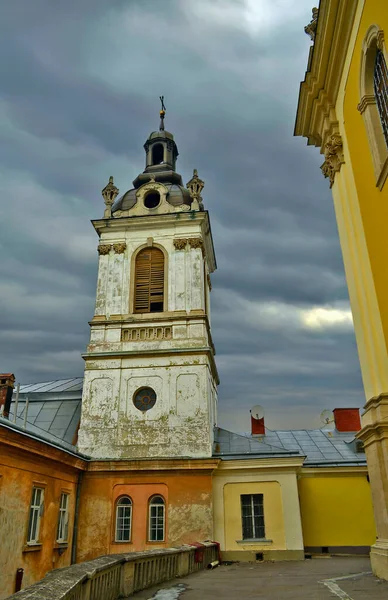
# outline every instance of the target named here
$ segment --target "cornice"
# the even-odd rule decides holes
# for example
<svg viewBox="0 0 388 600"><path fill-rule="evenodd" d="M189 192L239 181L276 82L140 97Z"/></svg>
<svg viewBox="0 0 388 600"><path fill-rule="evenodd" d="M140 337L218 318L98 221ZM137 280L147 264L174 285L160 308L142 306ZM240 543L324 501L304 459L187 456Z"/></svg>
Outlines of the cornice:
<svg viewBox="0 0 388 600"><path fill-rule="evenodd" d="M132 472L145 472L149 471L153 472L178 471L208 471L213 472L219 465L220 459L212 458L175 458L177 459L170 458L162 459L158 458L154 459L130 460L125 459L117 460L93 460L88 463L87 470L91 473L104 473L111 474L112 472L119 473L131 471Z"/></svg>
<svg viewBox="0 0 388 600"><path fill-rule="evenodd" d="M335 110L339 87L358 2L351 0L321 0L320 4L314 45L305 78L300 87L294 135L308 137L308 143L320 147L324 144L332 128L331 123L337 121Z"/></svg>
<svg viewBox="0 0 388 600"><path fill-rule="evenodd" d="M301 478L306 477L331 475L343 476L347 474L350 476L356 474L363 475L367 475L368 471L367 465L356 466L314 467L309 467L305 465L301 469L299 477Z"/></svg>
<svg viewBox="0 0 388 600"><path fill-rule="evenodd" d="M0 423L0 444L7 448L12 448L17 452L25 455L26 452L31 455L38 457L40 461L45 460L49 462L53 462L77 470L86 470L87 460L66 450L55 446L48 440L44 440L36 439L32 433L27 431L22 431L8 429L6 424Z"/></svg>
<svg viewBox="0 0 388 600"><path fill-rule="evenodd" d="M305 459L305 456L297 457L293 456L291 457L285 457L281 458L277 457L257 458L248 458L225 460L221 460L217 471L234 470L255 470L270 469L295 471L301 468Z"/></svg>

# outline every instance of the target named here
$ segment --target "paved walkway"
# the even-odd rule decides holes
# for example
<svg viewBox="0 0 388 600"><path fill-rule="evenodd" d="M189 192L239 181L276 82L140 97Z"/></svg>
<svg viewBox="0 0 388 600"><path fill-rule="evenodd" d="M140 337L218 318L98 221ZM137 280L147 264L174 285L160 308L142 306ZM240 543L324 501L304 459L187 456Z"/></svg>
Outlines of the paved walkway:
<svg viewBox="0 0 388 600"><path fill-rule="evenodd" d="M236 563L228 566L222 565L213 570L207 570L151 588L135 594L132 598L140 599L167 600L248 600L254 599L267 600L328 600L338 598L345 600L388 600L388 582L379 580L370 573L370 564L368 558L326 557L297 562Z"/></svg>

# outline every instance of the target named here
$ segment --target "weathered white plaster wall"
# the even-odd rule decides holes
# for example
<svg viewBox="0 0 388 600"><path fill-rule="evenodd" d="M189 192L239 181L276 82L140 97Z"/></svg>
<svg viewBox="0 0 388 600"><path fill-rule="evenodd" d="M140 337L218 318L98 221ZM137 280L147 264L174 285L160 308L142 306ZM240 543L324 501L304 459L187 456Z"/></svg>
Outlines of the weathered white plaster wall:
<svg viewBox="0 0 388 600"><path fill-rule="evenodd" d="M206 247L212 249L207 218L204 213L186 214L179 213L151 222L144 218L115 220L112 227L102 227L99 242L106 252L99 254L99 265L95 316L92 322L90 342L86 359L81 425L78 445L80 450L96 458L208 457L212 455L213 432L217 411L217 378L207 315L210 299L206 273L214 268L214 257L207 258ZM163 313L132 313L132 290L136 252L152 244L163 249L166 257L165 267L167 302ZM146 412L139 411L133 404L134 393L143 386L151 386L158 396L155 406ZM174 239L202 239L205 250L188 245L183 249L175 248ZM115 245L125 243L124 252L118 252Z"/></svg>

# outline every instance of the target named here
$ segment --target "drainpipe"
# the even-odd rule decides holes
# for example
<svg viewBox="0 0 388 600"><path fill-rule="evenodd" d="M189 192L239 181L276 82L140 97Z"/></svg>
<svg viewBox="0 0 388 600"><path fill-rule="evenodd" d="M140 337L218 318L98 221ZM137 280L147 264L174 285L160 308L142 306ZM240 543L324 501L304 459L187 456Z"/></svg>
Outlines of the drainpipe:
<svg viewBox="0 0 388 600"><path fill-rule="evenodd" d="M75 508L73 528L72 548L71 551L71 564L74 564L76 562L77 548L78 528L79 518L80 500L80 496L83 476L83 472L81 470L78 475L76 494Z"/></svg>

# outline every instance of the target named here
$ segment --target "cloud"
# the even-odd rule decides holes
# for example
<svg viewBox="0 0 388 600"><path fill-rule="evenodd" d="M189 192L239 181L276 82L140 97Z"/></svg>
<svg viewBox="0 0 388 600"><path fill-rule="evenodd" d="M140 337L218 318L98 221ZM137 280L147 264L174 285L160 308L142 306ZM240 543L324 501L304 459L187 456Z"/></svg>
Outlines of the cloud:
<svg viewBox="0 0 388 600"><path fill-rule="evenodd" d="M4 258L0 263L0 369L15 372L19 381L26 382L82 375L82 354L88 342L88 323L94 312L98 239L89 221L103 215L101 191L112 174L121 193L131 188L133 179L144 169L144 140L158 124L158 96L164 94L167 107L166 127L174 133L179 149L178 170L187 182L194 166L205 181L204 202L210 214L219 270L212 275L212 329L221 379L218 423L235 430L245 429L252 404L263 404L270 427L315 425L322 409L363 403L363 393L331 194L320 172L321 155L292 135L300 80L304 77L310 41L302 29L311 19L311 2L282 0L167 0L158 3L153 0L88 0L59 3L14 1L7 3L0 26L0 52L8 58L0 63L0 170L2 189L0 249Z"/></svg>

